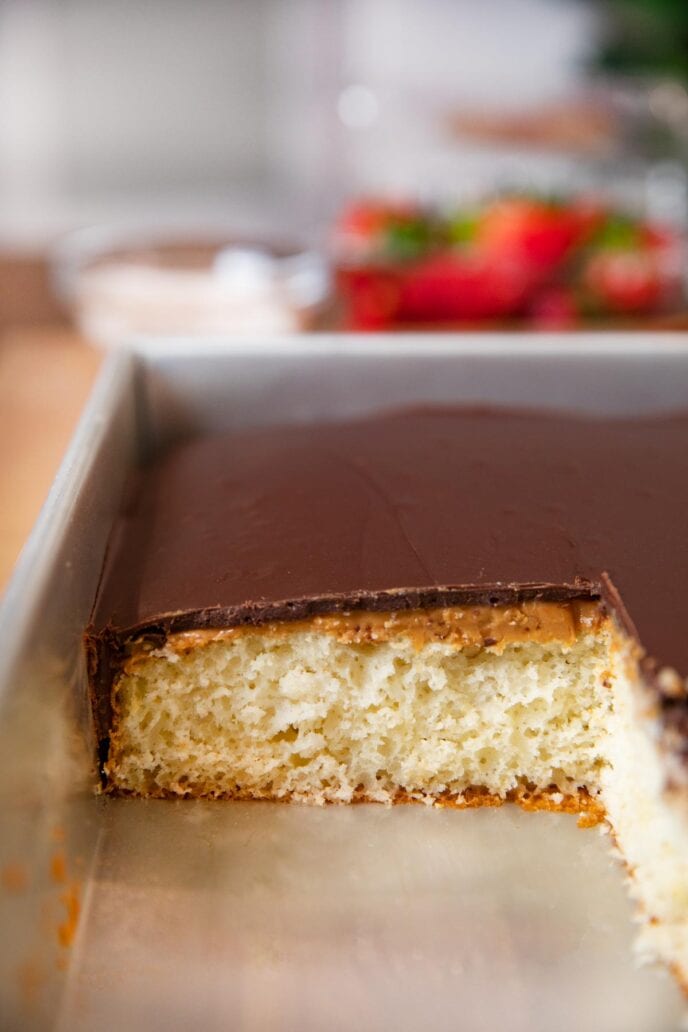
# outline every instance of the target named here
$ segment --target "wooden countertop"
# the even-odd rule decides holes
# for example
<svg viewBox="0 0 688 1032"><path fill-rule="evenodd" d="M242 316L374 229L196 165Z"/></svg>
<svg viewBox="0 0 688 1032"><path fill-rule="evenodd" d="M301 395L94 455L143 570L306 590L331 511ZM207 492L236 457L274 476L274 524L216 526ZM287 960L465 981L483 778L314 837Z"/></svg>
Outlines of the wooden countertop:
<svg viewBox="0 0 688 1032"><path fill-rule="evenodd" d="M5 587L17 557L38 515L75 427L102 360L102 353L88 344L74 332L63 328L22 328L4 331L0 338L0 533L0 592Z"/></svg>

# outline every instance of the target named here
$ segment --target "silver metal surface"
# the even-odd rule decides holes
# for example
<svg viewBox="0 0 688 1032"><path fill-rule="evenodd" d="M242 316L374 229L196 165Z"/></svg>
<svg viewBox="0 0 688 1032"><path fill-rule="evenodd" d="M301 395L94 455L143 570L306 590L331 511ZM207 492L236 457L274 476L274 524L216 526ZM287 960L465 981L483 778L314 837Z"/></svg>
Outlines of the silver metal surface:
<svg viewBox="0 0 688 1032"><path fill-rule="evenodd" d="M305 808L254 804L113 800L96 797L80 637L94 596L108 534L127 474L138 457L180 433L276 421L327 418L412 402L496 402L619 412L654 411L688 407L688 345L681 339L553 338L537 341L471 336L458 339L294 339L264 344L155 342L109 361L0 611L4 660L0 682L0 1028L73 1030L226 1029L254 1032L329 1030L527 1030L531 1032L660 1032L678 1027L681 1003L674 983L653 969L636 970L631 953L632 923L620 868L610 855L608 840L559 815L524 815L514 810L459 812L410 807Z"/></svg>

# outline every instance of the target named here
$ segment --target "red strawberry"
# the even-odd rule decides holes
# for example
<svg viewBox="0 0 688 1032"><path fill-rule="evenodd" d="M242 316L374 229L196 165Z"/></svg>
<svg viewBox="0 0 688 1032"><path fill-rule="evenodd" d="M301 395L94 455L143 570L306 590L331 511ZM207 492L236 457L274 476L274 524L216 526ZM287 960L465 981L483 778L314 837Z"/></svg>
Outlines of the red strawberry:
<svg viewBox="0 0 688 1032"><path fill-rule="evenodd" d="M666 283L658 254L652 249L605 249L593 254L587 264L584 274L584 282L595 306L616 313L631 313L651 310L659 305L665 292Z"/></svg>
<svg viewBox="0 0 688 1032"><path fill-rule="evenodd" d="M679 239L669 230L636 221L624 215L610 214L597 231L591 243L591 252L582 269L582 280L592 306L600 310L615 313L632 313L654 311L680 291L682 257Z"/></svg>
<svg viewBox="0 0 688 1032"><path fill-rule="evenodd" d="M580 322L580 313L574 292L570 288L562 286L554 286L545 289L537 295L532 304L530 310L532 322L534 326L541 329L560 330L567 330L577 327Z"/></svg>
<svg viewBox="0 0 688 1032"><path fill-rule="evenodd" d="M417 227L423 227L425 223L424 213L415 204L408 203L362 200L351 203L340 215L335 225L335 246L343 251L352 250L357 254L366 253L371 256L375 251L384 249L388 241L388 237L408 228L412 231Z"/></svg>
<svg viewBox="0 0 688 1032"><path fill-rule="evenodd" d="M529 198L512 197L500 200L492 204L479 221L476 232L475 242L484 252L504 257L508 256L543 274L558 266L589 233L598 216L595 208L583 203L565 205Z"/></svg>
<svg viewBox="0 0 688 1032"><path fill-rule="evenodd" d="M348 328L361 331L381 330L390 325L398 316L400 297L401 292L397 276L393 272L389 272L373 267L352 269L343 268L339 270L337 275L338 287L348 303L347 320Z"/></svg>
<svg viewBox="0 0 688 1032"><path fill-rule="evenodd" d="M530 284L527 273L516 263L508 262L499 263L487 260L481 256L445 253L428 259L418 265L404 277L400 300L400 317L408 319L444 319L448 320L493 318L507 315L522 307Z"/></svg>

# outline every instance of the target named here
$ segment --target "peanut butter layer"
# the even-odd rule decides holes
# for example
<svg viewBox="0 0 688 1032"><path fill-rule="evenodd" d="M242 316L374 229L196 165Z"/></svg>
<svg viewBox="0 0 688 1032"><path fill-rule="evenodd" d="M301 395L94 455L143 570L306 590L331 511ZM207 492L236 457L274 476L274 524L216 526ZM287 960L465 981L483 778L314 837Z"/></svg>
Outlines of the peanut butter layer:
<svg viewBox="0 0 688 1032"><path fill-rule="evenodd" d="M306 620L269 622L258 626L243 626L215 629L197 629L169 634L164 649L182 655L215 642L231 640L248 635L285 637L295 633L313 632L331 634L344 644L380 644L402 637L409 638L417 649L436 641L459 648L488 648L499 653L508 645L529 642L545 644L555 641L570 646L580 635L597 631L606 619L599 602L584 600L567 602L526 601L513 605L490 606L484 605L389 611L355 611L315 616ZM123 669L130 671L156 648L143 639L133 643Z"/></svg>

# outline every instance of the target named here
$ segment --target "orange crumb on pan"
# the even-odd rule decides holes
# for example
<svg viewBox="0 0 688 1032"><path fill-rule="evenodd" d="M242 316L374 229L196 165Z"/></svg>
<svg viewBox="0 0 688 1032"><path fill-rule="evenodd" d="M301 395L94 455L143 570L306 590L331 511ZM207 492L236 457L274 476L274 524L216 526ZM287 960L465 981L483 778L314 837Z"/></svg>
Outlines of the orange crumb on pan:
<svg viewBox="0 0 688 1032"><path fill-rule="evenodd" d="M53 854L50 865L50 871L53 881L59 884L64 884L67 880L66 860L63 852L59 851Z"/></svg>
<svg viewBox="0 0 688 1032"><path fill-rule="evenodd" d="M80 911L79 885L75 882L70 885L60 898L66 909L66 915L65 919L58 927L58 938L61 946L67 948L72 945L77 929Z"/></svg>

